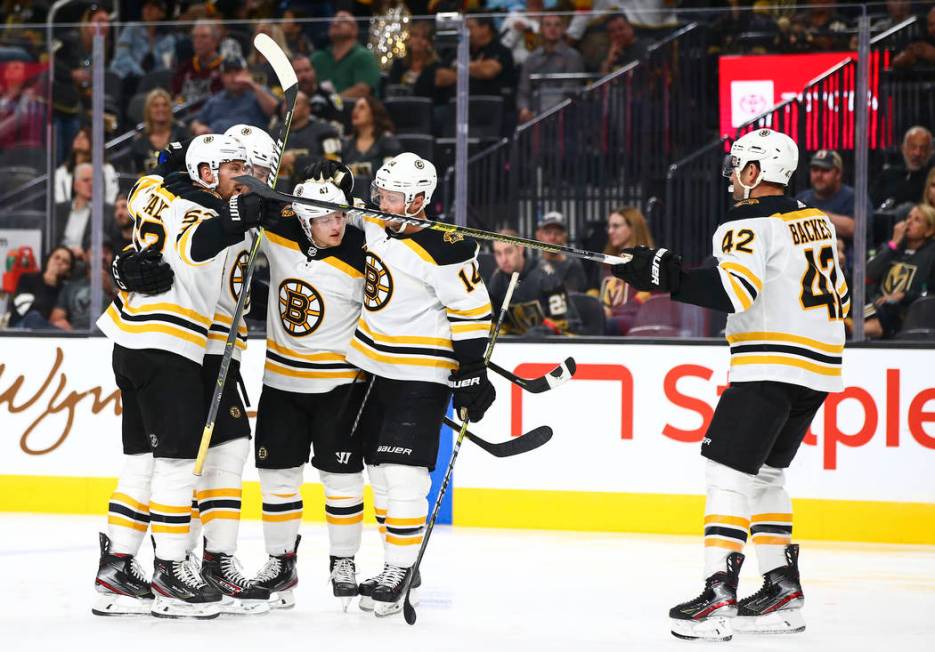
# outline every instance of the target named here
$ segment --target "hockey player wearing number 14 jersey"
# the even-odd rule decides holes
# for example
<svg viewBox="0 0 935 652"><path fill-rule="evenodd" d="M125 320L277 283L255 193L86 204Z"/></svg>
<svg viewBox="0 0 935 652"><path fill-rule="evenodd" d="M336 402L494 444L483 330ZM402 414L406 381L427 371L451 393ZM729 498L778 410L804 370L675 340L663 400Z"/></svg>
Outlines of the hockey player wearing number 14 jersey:
<svg viewBox="0 0 935 652"><path fill-rule="evenodd" d="M487 379L483 355L490 329L491 304L476 263L477 244L472 240L406 225L399 220L384 221L354 210L348 212L349 223L362 227L366 237L366 251L363 310L348 351L347 361L375 376L369 398L365 401L359 429L366 437L365 459L374 493L375 510L384 542L385 562L383 573L360 584L360 608L389 616L400 609L403 588L421 545L428 508L429 472L435 466L441 424L453 389L455 412L465 409L473 422L481 418L494 399L494 389ZM379 169L373 183L373 200L383 212L420 217L430 201L437 181L434 165L412 153L402 153ZM333 178L337 165L322 163L323 178ZM410 586L417 589L421 579L415 575ZM339 171L344 180L352 178L346 169Z"/></svg>
<svg viewBox="0 0 935 652"><path fill-rule="evenodd" d="M631 262L613 267L613 272L639 290L671 291L672 299L728 312L726 336L731 349L730 386L721 396L701 448L706 459L705 589L697 598L671 608L672 634L683 639L730 640L733 630L754 633L798 632L806 628L801 613L804 600L797 563L799 547L791 543L793 510L784 486L784 469L790 465L815 414L829 393L842 390L841 368L850 295L837 261L835 229L828 216L783 194L798 161L797 145L785 134L765 129L746 134L733 144L725 171L736 203L721 222L712 239L717 267L682 271L679 258L665 249L636 248L623 251L634 256ZM735 592L749 530L764 581L760 592L738 601Z"/></svg>

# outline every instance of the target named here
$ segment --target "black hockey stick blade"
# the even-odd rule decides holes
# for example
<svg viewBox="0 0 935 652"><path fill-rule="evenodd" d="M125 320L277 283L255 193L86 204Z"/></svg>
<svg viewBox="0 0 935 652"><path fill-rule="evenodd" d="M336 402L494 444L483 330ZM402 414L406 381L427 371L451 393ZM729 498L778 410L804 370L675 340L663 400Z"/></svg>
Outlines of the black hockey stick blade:
<svg viewBox="0 0 935 652"><path fill-rule="evenodd" d="M576 370L576 363L573 357L568 357L560 364L546 374L537 378L528 379L520 377L497 365L492 361L487 364L490 369L527 391L533 393L541 393L560 386L572 378Z"/></svg>
<svg viewBox="0 0 935 652"><path fill-rule="evenodd" d="M496 443L487 441L469 431L465 433L466 438L490 454L497 457L508 457L526 453L542 446L552 438L553 432L549 426L541 426L519 436L503 442ZM455 431L460 430L461 425L447 417L444 417L444 423Z"/></svg>

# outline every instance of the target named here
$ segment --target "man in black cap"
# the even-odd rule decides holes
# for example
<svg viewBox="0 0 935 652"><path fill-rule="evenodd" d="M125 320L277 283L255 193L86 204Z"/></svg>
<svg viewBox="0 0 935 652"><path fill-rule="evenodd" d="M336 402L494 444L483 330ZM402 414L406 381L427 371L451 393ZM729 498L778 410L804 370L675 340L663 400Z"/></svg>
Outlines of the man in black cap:
<svg viewBox="0 0 935 652"><path fill-rule="evenodd" d="M835 150L820 150L813 155L810 164L810 189L800 192L795 198L811 207L817 208L825 212L831 219L838 237L850 242L854 236L855 190L850 186L843 183L843 162L841 157Z"/></svg>
<svg viewBox="0 0 935 652"><path fill-rule="evenodd" d="M270 117L278 107L279 101L269 90L254 81L250 73L246 68L244 59L238 54L226 57L221 65L223 90L209 98L190 127L194 136L215 133L223 133L230 127L236 124L249 124L265 130L268 125Z"/></svg>

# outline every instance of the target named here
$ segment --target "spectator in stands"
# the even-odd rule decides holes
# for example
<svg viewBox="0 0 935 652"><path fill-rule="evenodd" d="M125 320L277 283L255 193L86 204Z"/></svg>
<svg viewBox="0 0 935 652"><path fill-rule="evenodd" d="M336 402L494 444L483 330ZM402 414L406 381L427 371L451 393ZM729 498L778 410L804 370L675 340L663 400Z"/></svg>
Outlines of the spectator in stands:
<svg viewBox="0 0 935 652"><path fill-rule="evenodd" d="M27 329L47 329L52 328L48 322L63 285L70 275L75 265L75 256L69 248L62 246L54 248L46 258L42 271L24 274L19 279L13 297L9 326Z"/></svg>
<svg viewBox="0 0 935 652"><path fill-rule="evenodd" d="M436 77L439 66L439 59L432 45L432 27L428 21L415 21L410 26L405 57L394 58L389 73L389 84L403 86L409 89L411 95L430 99L436 104L443 102L444 97L436 83Z"/></svg>
<svg viewBox="0 0 935 652"><path fill-rule="evenodd" d="M256 48L250 48L249 54L246 59L248 68L255 82L262 86L269 88L274 95L279 98L283 97L283 92L276 74L272 67ZM255 27L253 37L261 33L266 34L281 48L288 58L292 60L293 56L288 47L284 33L280 25L266 22L258 22Z"/></svg>
<svg viewBox="0 0 935 652"><path fill-rule="evenodd" d="M854 212L855 194L853 187L843 183L843 162L841 157L835 150L819 150L810 160L810 188L799 193L795 198L809 206L817 208L825 212L833 223L839 240L843 239L847 243L848 259L855 230Z"/></svg>
<svg viewBox="0 0 935 652"><path fill-rule="evenodd" d="M80 128L75 135L71 144L71 151L67 160L55 170L54 179L54 203L71 202L74 183L73 175L77 165L84 163L91 164L91 133L89 128L85 126ZM116 171L111 163L105 162L103 167L104 173L104 201L111 204L115 201L119 188Z"/></svg>
<svg viewBox="0 0 935 652"><path fill-rule="evenodd" d="M340 161L342 145L339 132L332 123L321 120L311 115L309 98L304 92L298 91L286 150L283 154L281 162L280 177L285 179L301 172L314 159L326 158ZM305 180L293 178L294 184Z"/></svg>
<svg viewBox="0 0 935 652"><path fill-rule="evenodd" d="M344 139L342 146L341 159L352 171L355 179L354 195L369 202L370 187L374 174L387 161L401 152L403 148L393 134L394 126L384 105L378 100L368 95L358 99L354 106L351 119L352 127L351 135Z"/></svg>
<svg viewBox="0 0 935 652"><path fill-rule="evenodd" d="M337 91L344 99L352 99L375 94L380 84L380 69L372 53L358 42L358 26L352 14L347 11L337 11L329 29L329 37L331 44L327 49L317 51L310 57L319 79L331 81Z"/></svg>
<svg viewBox="0 0 935 652"><path fill-rule="evenodd" d="M144 129L134 137L131 147L130 152L134 172L139 173L147 172L157 166L159 152L165 148L169 142L184 140L187 136L187 130L183 125L176 123L172 110L171 97L167 91L159 87L149 92L146 97L143 113L143 119Z"/></svg>
<svg viewBox="0 0 935 652"><path fill-rule="evenodd" d="M62 289L49 320L52 326L66 331L81 330L90 330L92 322L100 315L91 315L91 281L90 277L92 270L101 275L101 282L103 291L102 306L105 310L116 294L111 274L111 265L113 261L113 252L110 244L104 243L103 254L100 266L89 264L85 266L86 274L81 278L68 281Z"/></svg>
<svg viewBox="0 0 935 652"><path fill-rule="evenodd" d="M493 249L497 268L486 285L495 311L499 310L504 300L512 272L519 272L519 283L511 297L509 317L505 332L516 334L561 334L571 331L569 321L574 321L578 316L569 306L568 292L560 278L544 270L541 259L527 256L524 247L502 242L493 242ZM515 230L507 228L497 231L504 235L519 236Z"/></svg>
<svg viewBox="0 0 935 652"><path fill-rule="evenodd" d="M77 258L85 260L87 251L90 247L91 225L91 210L93 175L93 168L90 162L78 164L74 170L73 198L65 202L57 203L54 209L55 223L55 235L52 241L57 245L63 245L71 249ZM113 215L113 205L105 203L103 212L104 216Z"/></svg>
<svg viewBox="0 0 935 652"><path fill-rule="evenodd" d="M907 48L894 57L892 64L895 69L906 69L922 65L935 66L935 5L927 12L927 30L923 38L910 44Z"/></svg>
<svg viewBox="0 0 935 652"><path fill-rule="evenodd" d="M871 24L871 32L875 34L889 29L912 16L912 4L910 0L886 0L885 6L886 10L886 15L875 20Z"/></svg>
<svg viewBox="0 0 935 652"><path fill-rule="evenodd" d="M300 55L293 58L293 67L298 79L298 89L308 97L312 116L338 125L343 131L343 102L330 81L323 81L319 83L315 69L308 56Z"/></svg>
<svg viewBox="0 0 935 652"><path fill-rule="evenodd" d="M903 319L910 304L935 286L935 208L920 204L911 210L907 219L895 225L892 238L876 257L868 262L866 269L867 284L874 287L870 294L870 302L865 312L865 334L872 338L889 338L899 332Z"/></svg>
<svg viewBox="0 0 935 652"><path fill-rule="evenodd" d="M290 7L284 11L282 15L283 20L281 27L286 39L286 44L288 48L295 56L302 55L307 57L315 50L314 46L303 30L303 24L296 21L307 17L300 9Z"/></svg>
<svg viewBox="0 0 935 652"><path fill-rule="evenodd" d="M570 292L584 292L588 289L586 276L580 260L558 253L543 252L540 258L540 263L544 271L553 277ZM552 211L544 214L538 224L535 236L537 240L551 244L566 245L568 240L568 236L564 218L560 212Z"/></svg>
<svg viewBox="0 0 935 652"><path fill-rule="evenodd" d="M202 19L197 21L192 29L191 36L193 55L191 59L181 62L172 81L172 95L180 102L189 102L208 97L222 89L221 68L223 58L218 51L221 35L221 28L216 22Z"/></svg>
<svg viewBox="0 0 935 652"><path fill-rule="evenodd" d="M611 16L607 21L606 28L610 43L607 53L598 71L605 75L643 57L646 52L646 45L642 39L638 38L632 25L622 14Z"/></svg>
<svg viewBox="0 0 935 652"><path fill-rule="evenodd" d="M810 8L792 17L791 21L779 21L780 29L789 49L798 50L812 50L827 51L846 47L848 43L848 27L845 20L837 13L835 6L837 0L809 0Z"/></svg>
<svg viewBox="0 0 935 652"><path fill-rule="evenodd" d="M279 101L269 90L255 82L252 76L245 66L245 62L242 57L228 57L222 65L222 76L223 90L209 98L191 125L191 131L196 136L213 133L223 133L234 124L249 124L265 130L272 115L278 107Z"/></svg>
<svg viewBox="0 0 935 652"><path fill-rule="evenodd" d="M498 96L504 98L504 112L508 115L513 113L515 105L514 97L515 69L511 52L499 42L492 18L484 16L468 16L466 22L470 38L469 95ZM439 86L443 88L453 87L456 83L457 77L454 67L456 53L452 52L444 67L439 68L436 79ZM507 118L504 123L507 127L510 122Z"/></svg>
<svg viewBox="0 0 935 652"><path fill-rule="evenodd" d="M926 205L935 208L935 165L930 169L926 178L923 195L921 202Z"/></svg>
<svg viewBox="0 0 935 652"><path fill-rule="evenodd" d="M520 66L524 64L529 55L541 45L540 28L544 6L543 0L529 0L526 4L525 11L520 8L511 10L501 26L500 31L500 42L511 51L515 65Z"/></svg>
<svg viewBox="0 0 935 652"><path fill-rule="evenodd" d="M128 203L126 194L119 194L115 203L111 221L106 222L104 240L110 243L114 251L121 251L132 242L134 225L128 209Z"/></svg>
<svg viewBox="0 0 935 652"><path fill-rule="evenodd" d="M635 291L624 282L611 274L608 266L604 265L601 271L600 299L603 305L606 319L604 332L609 335L626 335L632 325L640 306L649 297L651 293ZM609 215L607 221L608 242L603 253L611 255L619 255L623 249L641 246L654 247L654 242L644 215L638 208L628 206L613 211Z"/></svg>
<svg viewBox="0 0 935 652"><path fill-rule="evenodd" d="M83 14L77 31L62 38L60 46L56 51L53 90L53 120L55 129L56 161L64 159L67 153L67 147L80 127L82 114L90 111L92 92L92 53L94 37L98 29L105 38L105 45L109 34L109 16L106 10L97 5L91 5ZM113 51L108 48L105 57L105 64Z"/></svg>
<svg viewBox="0 0 935 652"><path fill-rule="evenodd" d="M929 130L921 126L913 126L905 133L901 149L903 165L884 168L872 185L870 193L874 206L879 207L885 204L889 207L918 202L923 193L923 186L931 165L933 149L933 137Z"/></svg>
<svg viewBox="0 0 935 652"><path fill-rule="evenodd" d="M562 101L568 92L580 86L580 81L557 81L533 85L531 75L541 75L561 73L580 73L585 70L581 55L564 42L565 20L564 16L548 15L541 19L541 34L542 46L534 51L522 66L517 97L518 118L521 123L529 121L537 113L544 112Z"/></svg>
<svg viewBox="0 0 935 652"><path fill-rule="evenodd" d="M145 0L142 5L142 23L130 24L122 28L117 39L114 58L109 69L124 80L123 97L129 98L136 91L138 80L147 73L157 70L169 70L174 69L177 34L162 22L166 17L166 4L164 0Z"/></svg>
<svg viewBox="0 0 935 652"><path fill-rule="evenodd" d="M43 147L45 138L46 102L39 76L30 70L39 67L22 61L7 61L3 67L2 89L0 87L0 150L13 147Z"/></svg>

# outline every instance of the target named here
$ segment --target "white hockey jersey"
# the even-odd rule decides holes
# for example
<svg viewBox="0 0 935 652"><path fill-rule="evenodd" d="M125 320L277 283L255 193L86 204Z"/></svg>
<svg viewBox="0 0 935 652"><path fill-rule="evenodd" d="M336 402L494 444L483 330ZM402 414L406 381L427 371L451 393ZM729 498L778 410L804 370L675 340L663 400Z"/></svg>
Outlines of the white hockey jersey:
<svg viewBox="0 0 935 652"><path fill-rule="evenodd" d="M359 319L363 295L364 273L363 232L348 225L342 243L337 247L321 250L310 247L296 220L286 223L280 223L267 230L263 244L270 266L270 292L267 310L267 348L263 383L268 386L285 391L304 393L325 393L340 385L363 379L364 374L346 360L347 348Z"/></svg>
<svg viewBox="0 0 935 652"><path fill-rule="evenodd" d="M159 349L176 353L201 365L207 344L209 331L221 289L225 252L208 261L194 262L190 254L192 236L203 222L216 216L214 211L172 194L162 186L162 176L148 175L137 181L128 198L128 210L134 221L133 242L138 251L151 246L158 248L176 276L171 290L154 297L121 291L96 324L111 341L131 349Z"/></svg>
<svg viewBox="0 0 935 652"><path fill-rule="evenodd" d="M726 336L731 348L730 381L766 380L790 383L830 392L842 390L841 368L845 339L844 319L850 310L850 294L837 260L836 234L830 219L821 211L783 195L744 200L730 210L714 234L713 243L720 279L736 311L727 318Z"/></svg>
<svg viewBox="0 0 935 652"><path fill-rule="evenodd" d="M221 255L224 259L222 284L218 302L209 329L206 355L223 355L237 302L242 288L249 252L250 241L246 238L240 243L227 248ZM242 314L232 359L240 360L241 352L246 349L247 328ZM244 315L249 311L250 299L249 294L245 306Z"/></svg>
<svg viewBox="0 0 935 652"><path fill-rule="evenodd" d="M491 324L491 303L476 262L477 244L460 236L425 229L406 236L388 236L383 221L359 211L349 211L350 221L363 227L367 243L363 311L348 352L348 361L369 372L392 379L434 382L447 385L449 375L458 365L452 342L488 338Z"/></svg>

